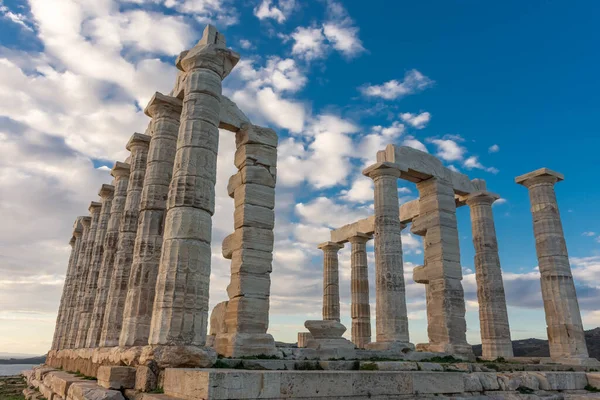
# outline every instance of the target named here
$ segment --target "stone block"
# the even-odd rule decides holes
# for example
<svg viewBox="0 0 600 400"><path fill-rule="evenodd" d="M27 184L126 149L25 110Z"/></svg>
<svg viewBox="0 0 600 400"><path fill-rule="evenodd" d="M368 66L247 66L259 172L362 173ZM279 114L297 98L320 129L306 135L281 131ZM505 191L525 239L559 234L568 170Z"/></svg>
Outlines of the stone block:
<svg viewBox="0 0 600 400"><path fill-rule="evenodd" d="M467 392L479 392L483 391L483 387L480 380L477 376L470 374L465 374L463 375L465 390Z"/></svg>
<svg viewBox="0 0 600 400"><path fill-rule="evenodd" d="M251 249L243 249L233 251L231 259L231 273L247 272L251 272L259 274L262 273L270 273L272 270L272 262L273 256L271 252L267 252Z"/></svg>
<svg viewBox="0 0 600 400"><path fill-rule="evenodd" d="M382 371L417 371L418 367L416 362L392 361L386 361L384 362L373 362L377 366L377 370ZM362 366L362 361L361 364Z"/></svg>
<svg viewBox="0 0 600 400"><path fill-rule="evenodd" d="M358 361L351 361L353 360L346 361L342 361L336 360L334 361L318 361L318 365L324 370L337 371L349 371L356 370L357 365Z"/></svg>
<svg viewBox="0 0 600 400"><path fill-rule="evenodd" d="M259 274L242 272L240 273L232 273L230 283L227 287L227 292L230 299L240 296L261 297L268 297L270 293L270 289L271 283L270 278L270 274L267 273L263 274Z"/></svg>
<svg viewBox="0 0 600 400"><path fill-rule="evenodd" d="M166 208L183 207L191 207L207 211L212 215L214 213L215 191L213 182L205 178L191 175L180 175L172 178L168 199L166 203Z"/></svg>
<svg viewBox="0 0 600 400"><path fill-rule="evenodd" d="M250 183L240 184L234 191L234 205L236 208L244 204L249 204L263 207L271 209L274 209L275 203L275 189L268 186Z"/></svg>
<svg viewBox="0 0 600 400"><path fill-rule="evenodd" d="M188 239L201 240L202 242L211 243L211 230L212 222L210 213L202 209L177 207L167 211L165 222L165 235L172 239Z"/></svg>
<svg viewBox="0 0 600 400"><path fill-rule="evenodd" d="M288 370L293 371L297 362L293 360L273 360L249 359L223 358L220 362L225 365L231 368L238 368L250 370Z"/></svg>
<svg viewBox="0 0 600 400"><path fill-rule="evenodd" d="M252 227L272 230L274 226L275 215L273 210L268 208L247 204L241 206L236 208L234 212L234 228L237 229L243 227Z"/></svg>
<svg viewBox="0 0 600 400"><path fill-rule="evenodd" d="M235 103L225 96L221 94L220 99L220 119L219 128L228 130L234 132L236 132L244 127L248 124L249 126L249 121L243 112L239 109ZM236 143L237 141L237 134L236 136Z"/></svg>
<svg viewBox="0 0 600 400"><path fill-rule="evenodd" d="M309 332L298 332L298 342L297 344L299 348L305 348L309 340L314 339L311 333Z"/></svg>
<svg viewBox="0 0 600 400"><path fill-rule="evenodd" d="M101 366L98 370L97 377L99 386L109 389L117 389L117 390L134 388L136 381L136 368L132 367L118 366Z"/></svg>
<svg viewBox="0 0 600 400"><path fill-rule="evenodd" d="M47 367L42 367L35 369L35 378L39 381L43 381L44 376L48 373L56 370L55 368Z"/></svg>
<svg viewBox="0 0 600 400"><path fill-rule="evenodd" d="M588 383L588 380L585 372L532 372L539 380L539 386L541 390L583 390Z"/></svg>
<svg viewBox="0 0 600 400"><path fill-rule="evenodd" d="M238 147L235 153L234 162L235 166L240 169L247 165L260 165L270 167L277 165L277 148L260 144L246 144Z"/></svg>
<svg viewBox="0 0 600 400"><path fill-rule="evenodd" d="M499 390L500 388L497 377L497 373L477 372L469 375L475 376L479 379L481 384L484 391L492 391Z"/></svg>
<svg viewBox="0 0 600 400"><path fill-rule="evenodd" d="M427 362L419 362L418 365L421 371L444 371L444 369L441 365L437 363Z"/></svg>
<svg viewBox="0 0 600 400"><path fill-rule="evenodd" d="M187 120L179 130L177 142L187 146L199 148L203 148L212 152L217 153L218 151L218 134L215 135L216 130L214 126L207 124L201 120Z"/></svg>
<svg viewBox="0 0 600 400"><path fill-rule="evenodd" d="M242 249L252 249L270 253L273 251L274 235L273 230L253 227L242 227L237 229L236 229L234 233L226 237L223 242L223 254L226 258L228 254L230 259L234 251Z"/></svg>
<svg viewBox="0 0 600 400"><path fill-rule="evenodd" d="M277 349L273 338L270 334L262 333L245 333L246 330L242 331L232 332L217 335L215 339L215 348L218 353L226 357L231 357L235 358L253 356L277 356L281 354Z"/></svg>
<svg viewBox="0 0 600 400"><path fill-rule="evenodd" d="M141 365L136 368L134 389L140 391L145 392L154 390L157 386L157 382L158 378L156 373L148 366Z"/></svg>
<svg viewBox="0 0 600 400"><path fill-rule="evenodd" d="M40 383L40 384L38 388L39 391L46 400L55 400L55 396L54 393L51 388L43 383Z"/></svg>
<svg viewBox="0 0 600 400"><path fill-rule="evenodd" d="M217 304L213 309L210 316L210 335L216 335L220 333L227 333L226 318L226 313L227 309L228 301L224 301Z"/></svg>
<svg viewBox="0 0 600 400"><path fill-rule="evenodd" d="M307 320L304 325L310 332L314 339L332 339L341 338L343 334L346 330L345 326L339 322L334 320Z"/></svg>
<svg viewBox="0 0 600 400"><path fill-rule="evenodd" d="M462 373L454 372L446 372L442 373L436 372L425 372L412 372L413 380L413 388L415 394L421 394L436 393L440 394L445 393L461 393L465 391L465 385Z"/></svg>
<svg viewBox="0 0 600 400"><path fill-rule="evenodd" d="M273 147L277 147L278 139L276 132L271 129L249 124L245 124L236 134L236 147L249 144L258 144Z"/></svg>
<svg viewBox="0 0 600 400"><path fill-rule="evenodd" d="M62 397L66 398L68 394L68 390L70 386L74 383L78 382L82 382L82 379L68 373L60 371L56 371L47 374L45 378L49 378L48 386L50 386L53 392Z"/></svg>
<svg viewBox="0 0 600 400"><path fill-rule="evenodd" d="M94 382L79 382L72 384L69 390L67 399L70 400L126 400L125 399L121 392L104 388L99 386Z"/></svg>
<svg viewBox="0 0 600 400"><path fill-rule="evenodd" d="M269 298L237 297L229 300L227 307L226 318L227 332L231 333L239 331L249 333L266 333L268 325Z"/></svg>
<svg viewBox="0 0 600 400"><path fill-rule="evenodd" d="M588 379L588 384L593 387L600 389L600 373L594 372L589 372L591 373L586 373L587 381Z"/></svg>

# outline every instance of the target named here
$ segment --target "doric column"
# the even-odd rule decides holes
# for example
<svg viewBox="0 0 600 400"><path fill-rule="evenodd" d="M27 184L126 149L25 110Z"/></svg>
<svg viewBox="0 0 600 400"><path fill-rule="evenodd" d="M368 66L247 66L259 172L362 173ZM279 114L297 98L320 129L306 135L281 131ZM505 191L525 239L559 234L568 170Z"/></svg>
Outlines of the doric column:
<svg viewBox="0 0 600 400"><path fill-rule="evenodd" d="M80 347L92 347L92 344L87 340L89 328L93 311L94 301L97 291L98 274L101 266L104 247L104 239L106 234L114 190L114 185L103 184L98 194L101 198L101 209L97 225L92 253L87 274L81 313L79 317L80 319L77 336L77 342Z"/></svg>
<svg viewBox="0 0 600 400"><path fill-rule="evenodd" d="M473 193L466 197L466 202L470 209L473 241L475 249L475 264L481 335L483 357L489 359L495 359L499 357L513 357L513 351L500 263L492 207L493 202L500 197L495 194L483 191Z"/></svg>
<svg viewBox="0 0 600 400"><path fill-rule="evenodd" d="M150 137L146 135L134 133L125 147L131 152L129 159L130 170L126 198L119 225L119 230L116 254L108 292L100 343L100 347L110 347L118 345L121 332L123 311L127 290L137 229L142 188L145 175Z"/></svg>
<svg viewBox="0 0 600 400"><path fill-rule="evenodd" d="M340 321L340 308L339 285L338 251L345 245L332 242L325 242L318 245L318 248L323 251L323 295L322 316L323 320L331 320Z"/></svg>
<svg viewBox="0 0 600 400"><path fill-rule="evenodd" d="M541 289L544 305L550 351L550 356L554 359L588 359L588 354L577 297L570 266L564 235L554 188L555 184L564 179L563 175L546 168L543 168L516 178L515 182L528 188L532 212L537 255L541 281Z"/></svg>
<svg viewBox="0 0 600 400"><path fill-rule="evenodd" d="M149 344L204 346L206 341L210 274L212 214L214 210L216 171L220 114L220 100L222 81L230 72L239 59L239 55L225 48L225 38L209 25L205 30L201 40L186 56L179 60L178 67L187 73L184 90L183 107L172 179L167 200L163 246L157 282Z"/></svg>
<svg viewBox="0 0 600 400"><path fill-rule="evenodd" d="M374 164L362 173L374 180L375 213L374 230L375 243L376 307L376 342L370 343L367 347L373 349L389 349L400 350L414 347L410 343L408 325L404 277L403 272L403 256L401 234L401 226L399 218L399 203L397 181L400 175L400 171L390 166L390 163L382 162Z"/></svg>
<svg viewBox="0 0 600 400"><path fill-rule="evenodd" d="M62 348L63 336L66 329L64 325L66 320L67 314L66 310L70 299L70 295L72 291L73 280L73 276L75 272L75 266L77 261L78 251L80 247L81 241L82 226L80 221L82 217L77 217L69 244L71 246L71 250L66 272L64 284L57 317L53 340L51 349L56 350Z"/></svg>
<svg viewBox="0 0 600 400"><path fill-rule="evenodd" d="M462 273L456 215L456 204L452 183L436 178L432 178L418 183L420 215L413 220L411 232L424 237L424 265L414 270L415 282L426 282L428 328L429 344L419 344L418 348L425 351L442 352L472 356L472 349L466 340L466 329L464 292L461 281Z"/></svg>
<svg viewBox="0 0 600 400"><path fill-rule="evenodd" d="M156 283L162 246L166 201L173 171L182 101L176 98L156 93L150 101L145 110L146 114L152 118L152 127L153 133L150 144L140 206L140 212L134 251L125 304L120 344L122 346L146 345L148 341Z"/></svg>
<svg viewBox="0 0 600 400"><path fill-rule="evenodd" d="M81 315L83 311L83 301L85 296L87 280L87 275L94 247L96 232L102 204L98 202L91 202L89 209L90 213L90 220L89 227L82 246L76 267L77 271L76 279L77 281L76 294L74 297L74 308L71 326L69 330L68 348L79 348L84 347L82 343L78 341L79 326ZM84 233L86 227L84 221Z"/></svg>
<svg viewBox="0 0 600 400"><path fill-rule="evenodd" d="M367 260L366 244L372 236L360 233L349 238L351 245L351 313L352 323L351 334L352 342L359 348L365 348L366 344L371 343L371 326L369 296L368 261Z"/></svg>
<svg viewBox="0 0 600 400"><path fill-rule="evenodd" d="M108 294L116 255L119 232L119 227L125 204L130 171L130 165L122 162L116 162L110 173L114 178L113 184L115 188L106 233L104 240L104 247L103 256L100 269L98 275L98 284L94 302L94 306L88 334L88 347L98 347L102 330L106 304Z"/></svg>

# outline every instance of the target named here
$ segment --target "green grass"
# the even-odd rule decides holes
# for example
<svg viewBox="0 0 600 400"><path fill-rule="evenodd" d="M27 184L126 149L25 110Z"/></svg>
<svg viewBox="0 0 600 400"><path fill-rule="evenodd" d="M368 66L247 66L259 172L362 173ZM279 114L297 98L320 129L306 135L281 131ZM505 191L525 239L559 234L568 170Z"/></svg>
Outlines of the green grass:
<svg viewBox="0 0 600 400"><path fill-rule="evenodd" d="M464 362L464 360L461 360L456 358L452 356L445 356L441 357L437 356L436 357L432 357L427 359L424 359L417 362L425 362L444 363L451 363Z"/></svg>
<svg viewBox="0 0 600 400"><path fill-rule="evenodd" d="M164 394L164 389L162 387L158 387L153 390L148 392L148 393L155 394Z"/></svg>
<svg viewBox="0 0 600 400"><path fill-rule="evenodd" d="M378 370L378 368L377 364L373 363L365 363L360 365L360 370L373 371Z"/></svg>

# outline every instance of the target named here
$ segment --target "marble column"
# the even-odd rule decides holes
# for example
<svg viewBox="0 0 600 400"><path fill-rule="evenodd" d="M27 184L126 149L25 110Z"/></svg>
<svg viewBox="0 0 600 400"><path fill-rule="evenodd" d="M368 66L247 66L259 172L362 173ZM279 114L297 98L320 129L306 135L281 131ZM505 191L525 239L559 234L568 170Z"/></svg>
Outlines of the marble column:
<svg viewBox="0 0 600 400"><path fill-rule="evenodd" d="M82 226L80 221L82 217L77 217L69 244L71 246L71 250L66 272L64 284L57 317L51 350L62 349L63 336L65 331L66 311L71 295L76 262L77 262L78 251L80 247L81 241Z"/></svg>
<svg viewBox="0 0 600 400"><path fill-rule="evenodd" d="M323 295L322 316L323 320L331 320L340 321L340 308L339 285L338 251L345 245L332 242L325 242L318 245L319 249L323 250Z"/></svg>
<svg viewBox="0 0 600 400"><path fill-rule="evenodd" d="M418 183L420 215L413 220L411 230L414 234L423 236L424 252L424 265L414 270L415 282L427 282L427 311L429 344L419 344L417 348L424 351L441 352L473 356L472 347L466 342L466 328L464 291L462 285L462 272L456 214L456 203L452 183L435 177Z"/></svg>
<svg viewBox="0 0 600 400"><path fill-rule="evenodd" d="M588 359L588 352L574 283L571 270L560 216L554 188L555 184L564 179L563 175L546 168L543 168L516 178L516 182L526 187L529 191L539 269L541 277L541 289L545 312L550 352L550 356L556 360L569 359L582 361Z"/></svg>
<svg viewBox="0 0 600 400"><path fill-rule="evenodd" d="M368 263L367 259L366 244L372 237L368 235L360 233L349 238L351 245L351 315L352 321L351 334L352 342L359 348L365 348L366 344L371 343L371 327L369 295Z"/></svg>
<svg viewBox="0 0 600 400"><path fill-rule="evenodd" d="M122 162L116 162L111 171L111 174L114 178L113 184L115 188L106 233L104 240L104 247L103 256L100 269L98 275L98 283L94 301L94 305L88 335L88 347L97 347L102 333L105 310L117 249L119 233L119 227L126 200L128 184L130 172L130 165Z"/></svg>
<svg viewBox="0 0 600 400"><path fill-rule="evenodd" d="M473 241L475 249L475 264L482 348L482 356L487 359L495 359L499 357L513 357L513 351L503 283L492 206L493 202L497 200L499 196L490 192L480 191L467 196L466 201L470 209Z"/></svg>
<svg viewBox="0 0 600 400"><path fill-rule="evenodd" d="M112 347L118 345L121 332L123 312L132 261L137 230L142 188L145 176L150 136L136 133L130 139L126 147L131 153L129 158L130 170L125 203L119 225L119 231L116 254L108 292L102 331L100 338L100 347Z"/></svg>
<svg viewBox="0 0 600 400"><path fill-rule="evenodd" d="M132 264L123 314L123 324L120 340L120 346L146 345L148 341L156 283L162 247L165 209L174 163L182 101L174 97L163 95L157 92L146 107L145 113L152 118L152 129L153 133L150 144L140 206L140 212Z"/></svg>
<svg viewBox="0 0 600 400"><path fill-rule="evenodd" d="M200 42L178 61L178 67L187 73L184 90L183 107L172 179L167 200L163 246L157 282L149 340L150 345L183 345L204 346L206 341L209 298L212 217L214 210L216 172L220 115L220 100L222 81L230 72L239 59L239 55L225 47L225 38L212 26L207 26Z"/></svg>
<svg viewBox="0 0 600 400"><path fill-rule="evenodd" d="M382 350L388 349L398 351L408 348L413 348L409 338L403 263L403 256L401 234L401 226L399 218L399 203L397 181L401 172L385 162L379 162L365 169L362 173L374 180L375 213L374 228L375 247L376 303L376 342L369 343L366 348Z"/></svg>
<svg viewBox="0 0 600 400"><path fill-rule="evenodd" d="M101 266L104 247L104 239L106 234L114 190L114 185L103 184L98 194L101 198L101 209L97 225L96 233L88 270L87 269L86 284L84 289L84 293L77 336L77 342L80 347L92 347L88 340L88 333L91 321L95 297L97 292L98 274Z"/></svg>
<svg viewBox="0 0 600 400"><path fill-rule="evenodd" d="M81 348L84 344L77 340L78 338L80 318L83 311L83 302L86 289L87 275L94 247L94 243L102 204L98 202L91 202L89 207L90 217L89 227L84 239L76 267L77 271L76 279L77 283L75 290L73 315L70 328L69 329L68 348ZM82 221L85 234L86 223Z"/></svg>

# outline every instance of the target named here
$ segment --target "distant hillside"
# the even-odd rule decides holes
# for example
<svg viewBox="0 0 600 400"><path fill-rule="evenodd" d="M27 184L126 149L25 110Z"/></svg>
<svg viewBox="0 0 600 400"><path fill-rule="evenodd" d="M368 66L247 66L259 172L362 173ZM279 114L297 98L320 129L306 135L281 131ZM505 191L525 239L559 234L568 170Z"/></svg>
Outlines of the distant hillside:
<svg viewBox="0 0 600 400"><path fill-rule="evenodd" d="M518 340L512 340L514 355L520 357L549 357L549 350L548 341L534 338ZM600 327L591 330L585 331L586 343L590 357L592 357L600 360ZM474 345L473 350L476 356L481 356L482 352L482 345Z"/></svg>
<svg viewBox="0 0 600 400"><path fill-rule="evenodd" d="M0 359L0 365L13 364L41 364L45 363L46 359L46 355L42 356L33 357L25 358L16 358Z"/></svg>

